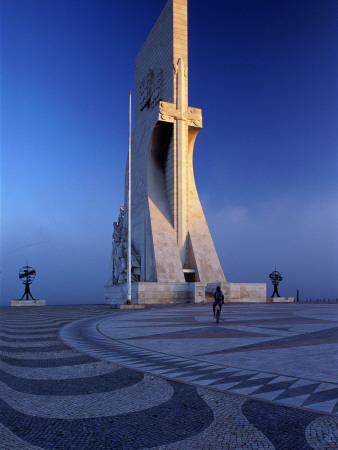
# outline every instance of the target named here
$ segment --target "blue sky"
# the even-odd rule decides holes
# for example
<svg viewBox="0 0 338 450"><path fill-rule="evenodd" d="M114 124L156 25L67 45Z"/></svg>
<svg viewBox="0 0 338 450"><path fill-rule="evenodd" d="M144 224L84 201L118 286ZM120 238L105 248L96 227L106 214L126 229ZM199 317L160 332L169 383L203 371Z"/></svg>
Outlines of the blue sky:
<svg viewBox="0 0 338 450"><path fill-rule="evenodd" d="M337 178L337 55L336 8L334 0L267 0L207 1L191 0L189 4L189 105L202 108L204 126L195 143L194 163L197 188L226 278L234 282L267 282L268 293L273 290L267 275L276 267L284 277L280 287L281 295L294 296L298 287L303 298L338 298ZM38 271L32 287L33 296L47 300L48 304L102 303L110 256L113 225L123 201L124 173L128 142L128 93L134 90L134 59L165 4L165 0L126 1L100 0L2 0L1 77L1 305L8 305L11 299L21 297L24 289L18 278L18 270L27 262Z"/></svg>

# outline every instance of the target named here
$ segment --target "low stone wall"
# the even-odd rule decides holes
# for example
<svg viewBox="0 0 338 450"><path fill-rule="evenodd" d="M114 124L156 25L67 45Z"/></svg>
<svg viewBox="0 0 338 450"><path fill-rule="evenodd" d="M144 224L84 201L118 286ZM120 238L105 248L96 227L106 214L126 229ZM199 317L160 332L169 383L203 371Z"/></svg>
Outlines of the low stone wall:
<svg viewBox="0 0 338 450"><path fill-rule="evenodd" d="M225 303L258 302L263 303L267 303L266 292L266 283L208 283L206 286L202 283L175 283L141 282L139 283L132 283L131 299L134 304L165 304L190 302L197 303L214 301L214 293L218 285L220 285L225 297ZM115 285L105 286L105 303L110 304L124 304L127 299L127 286L125 285Z"/></svg>
<svg viewBox="0 0 338 450"><path fill-rule="evenodd" d="M175 283L142 282L138 283L132 283L131 292L131 299L134 304L159 304L182 303L190 302L197 303L205 301L205 285L198 283ZM105 286L105 303L110 304L123 304L127 299L127 286L125 285L115 285Z"/></svg>
<svg viewBox="0 0 338 450"><path fill-rule="evenodd" d="M208 283L206 290L206 302L213 302L214 298L214 294L218 285L220 285L225 297L225 303L234 303L255 302L266 303L266 283L227 283L223 284L219 283Z"/></svg>
<svg viewBox="0 0 338 450"><path fill-rule="evenodd" d="M255 302L266 303L266 283L229 283L229 290L230 302L234 303L249 302Z"/></svg>

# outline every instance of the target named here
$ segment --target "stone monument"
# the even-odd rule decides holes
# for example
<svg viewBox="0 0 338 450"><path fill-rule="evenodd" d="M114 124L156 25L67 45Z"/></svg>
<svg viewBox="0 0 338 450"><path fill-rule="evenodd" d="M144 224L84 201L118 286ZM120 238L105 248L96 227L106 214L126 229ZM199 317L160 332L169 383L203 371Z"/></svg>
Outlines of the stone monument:
<svg viewBox="0 0 338 450"><path fill-rule="evenodd" d="M202 301L220 284L228 302L232 298L250 298L254 301L266 301L266 284L239 284L227 283L215 249L196 189L193 167L193 153L195 140L202 127L202 109L189 106L188 95L187 0L169 0L136 58L135 65L135 125L132 137L131 164L131 217L132 263L132 301L139 304L184 301ZM121 207L118 221L114 223L113 248L108 282L105 288L105 302L115 304L122 303L126 300L127 240L127 227L128 171L127 167L125 181L125 206Z"/></svg>

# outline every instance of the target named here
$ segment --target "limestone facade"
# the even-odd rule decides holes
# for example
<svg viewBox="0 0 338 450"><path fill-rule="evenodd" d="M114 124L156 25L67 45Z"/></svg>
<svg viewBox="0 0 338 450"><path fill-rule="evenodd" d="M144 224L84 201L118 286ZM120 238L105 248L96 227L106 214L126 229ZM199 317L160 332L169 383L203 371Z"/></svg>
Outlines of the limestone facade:
<svg viewBox="0 0 338 450"><path fill-rule="evenodd" d="M203 283L226 281L204 216L195 185L193 169L193 147L198 132L202 127L202 113L200 109L190 107L188 103L188 57L187 34L187 0L170 0L167 4L135 60L135 127L132 139L132 204L131 208L133 244L141 259L140 282L183 283L190 277L184 274L190 273L191 281Z"/></svg>
<svg viewBox="0 0 338 450"><path fill-rule="evenodd" d="M131 164L131 229L132 249L137 258L137 278L132 285L132 300L141 303L158 303L176 301L205 301L205 287L221 284L231 293L234 289L227 283L215 249L196 189L193 167L193 153L195 140L202 127L202 110L188 105L188 49L187 26L187 0L169 0L137 56L135 62L135 125L132 137ZM126 298L125 275L121 274L120 282L115 266L119 264L126 265L126 260L113 258L121 252L121 245L114 239L112 261L108 283L105 289L105 301L111 303L119 303ZM125 180L124 218L128 216L128 172L127 168ZM260 290L254 289L255 294ZM126 233L125 227L122 236Z"/></svg>

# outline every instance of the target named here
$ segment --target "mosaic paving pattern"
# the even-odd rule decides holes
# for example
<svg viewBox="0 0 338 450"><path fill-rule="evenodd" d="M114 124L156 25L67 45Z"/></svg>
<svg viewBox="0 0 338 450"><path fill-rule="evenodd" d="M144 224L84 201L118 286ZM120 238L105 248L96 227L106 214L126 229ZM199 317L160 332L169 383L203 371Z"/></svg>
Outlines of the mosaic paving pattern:
<svg viewBox="0 0 338 450"><path fill-rule="evenodd" d="M338 367L336 354L332 354L330 345L338 346L337 318L333 315L328 318L329 309L336 313L337 306L322 305L313 307L305 306L305 314L318 314L319 318L301 316L301 309L296 305L276 306L270 318L271 305L260 305L252 308L252 315L239 320L236 311L243 314L243 307L226 305L233 315L233 319L228 318L216 326L205 305L185 307L131 313L117 319L92 318L73 323L63 328L60 336L72 347L91 355L132 368L201 386L207 386L221 390L275 402L282 405L302 407L314 411L338 414L338 383L331 383L324 370L331 364L337 379ZM297 353L294 357L295 348L307 348L312 341L310 361L301 361L300 369L291 365L298 362ZM264 370L252 370L248 361L248 355L255 354ZM234 359L234 353L244 354L244 364L240 366L227 365ZM264 360L267 350L275 350L272 368L269 362L264 366ZM315 365L318 351L322 359L326 354L324 369ZM220 364L213 363L216 353ZM263 323L264 326L258 334L257 329ZM277 317L275 312L279 310L283 313ZM321 318L319 311L324 312L325 318ZM288 361L283 359L286 350ZM222 364L222 358L228 357Z"/></svg>
<svg viewBox="0 0 338 450"><path fill-rule="evenodd" d="M302 385L298 376L285 381L278 375L195 361L196 354L186 357L167 354L162 350L171 350L165 345L161 351L135 347L135 320L143 331L144 339L137 338L138 344L152 341L153 334L162 334L158 341L167 342L166 333L169 322L172 343L176 340L175 329L184 343L184 347L189 348L188 341L217 333L217 339L222 339L222 328L211 330L202 316L207 310L206 306L195 308L197 320L187 307L156 308L135 313L119 312L97 305L35 308L1 308L0 347L0 379L1 399L0 447L8 450L71 449L275 449L337 448L338 419L335 414L322 414L318 411L308 411L255 400L235 393L223 392L224 386L234 383L238 389L261 389L267 386L278 387L278 396L292 394L290 398L303 397L321 403L324 394L332 402L335 383L317 381ZM117 340L110 335L113 330L130 336ZM242 339L249 331L236 330L237 339ZM267 334L254 331L260 343ZM199 344L200 355L204 353L207 346ZM191 330L192 323L198 324Z"/></svg>

